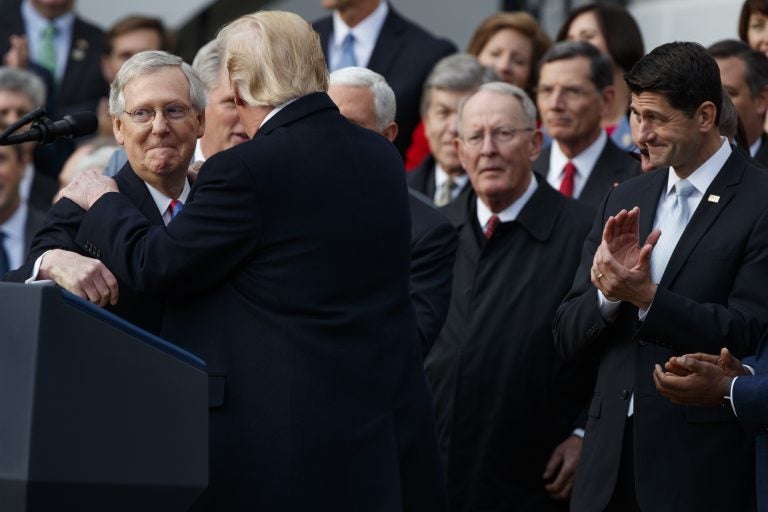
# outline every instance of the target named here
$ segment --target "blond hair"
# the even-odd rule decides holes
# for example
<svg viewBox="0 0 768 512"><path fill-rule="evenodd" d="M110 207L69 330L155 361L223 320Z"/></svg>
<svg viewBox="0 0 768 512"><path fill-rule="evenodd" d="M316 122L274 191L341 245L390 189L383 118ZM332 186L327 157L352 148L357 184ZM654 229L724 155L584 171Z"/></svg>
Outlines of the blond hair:
<svg viewBox="0 0 768 512"><path fill-rule="evenodd" d="M291 99L303 96L313 92L326 92L328 85L328 74L318 35L306 21L296 14L280 11L261 11L241 17L222 28L217 37L232 83L237 89L238 95L250 106L277 106Z"/></svg>

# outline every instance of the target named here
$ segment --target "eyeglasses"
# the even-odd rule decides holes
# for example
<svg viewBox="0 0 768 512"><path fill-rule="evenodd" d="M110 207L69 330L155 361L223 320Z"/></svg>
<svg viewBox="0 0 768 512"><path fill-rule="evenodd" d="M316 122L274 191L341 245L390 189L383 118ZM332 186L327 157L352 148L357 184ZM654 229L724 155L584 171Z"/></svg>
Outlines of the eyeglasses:
<svg viewBox="0 0 768 512"><path fill-rule="evenodd" d="M508 143L514 139L519 132L531 132L535 130L532 128L497 128L488 132L484 131L471 133L464 137L463 138L464 143L471 147L478 147L482 145L487 135L489 135L494 144L501 145Z"/></svg>
<svg viewBox="0 0 768 512"><path fill-rule="evenodd" d="M182 105L167 105L169 106L155 108L143 107L138 107L130 111L123 111L129 115L132 121L137 124L144 124L154 120L157 111L162 111L165 118L170 121L179 121L185 119L193 108Z"/></svg>
<svg viewBox="0 0 768 512"><path fill-rule="evenodd" d="M562 86L559 87L562 98L568 101L573 101L589 95L594 90L579 86ZM546 100L555 94L555 92L558 87L549 85L541 85L533 89L538 99Z"/></svg>

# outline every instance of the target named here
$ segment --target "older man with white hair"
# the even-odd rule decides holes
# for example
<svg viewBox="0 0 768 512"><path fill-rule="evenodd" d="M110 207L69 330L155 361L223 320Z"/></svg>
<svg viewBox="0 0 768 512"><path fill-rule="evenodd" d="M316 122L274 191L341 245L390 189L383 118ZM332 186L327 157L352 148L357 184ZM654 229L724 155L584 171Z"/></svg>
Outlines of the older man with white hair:
<svg viewBox="0 0 768 512"><path fill-rule="evenodd" d="M426 196L409 189L409 202L411 221L411 249L410 292L417 316L417 324L421 340L422 352L427 354L444 323L448 308L457 241L456 231L447 219L432 204ZM365 68L357 67L347 67L331 73L328 93L346 118L359 125L377 132L393 143L399 128L395 122L396 104L395 94L382 75Z"/></svg>

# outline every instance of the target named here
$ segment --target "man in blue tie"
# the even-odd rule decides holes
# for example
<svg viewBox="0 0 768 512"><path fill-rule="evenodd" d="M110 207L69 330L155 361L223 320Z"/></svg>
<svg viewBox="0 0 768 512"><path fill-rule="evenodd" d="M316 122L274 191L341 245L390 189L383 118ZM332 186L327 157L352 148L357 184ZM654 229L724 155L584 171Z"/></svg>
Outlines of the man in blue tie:
<svg viewBox="0 0 768 512"><path fill-rule="evenodd" d="M718 134L723 91L717 64L700 44L679 42L662 45L643 58L625 77L631 92L631 125L645 174L611 189L587 238L572 289L558 310L554 325L556 345L569 363L600 362L572 499L572 510L750 510L754 497L753 444L728 407L687 408L671 404L654 389L653 367L676 355L698 352L717 353L723 345L738 357L751 355L768 324L768 204L764 199L768 177ZM729 489L727 493L705 492L717 488Z"/></svg>

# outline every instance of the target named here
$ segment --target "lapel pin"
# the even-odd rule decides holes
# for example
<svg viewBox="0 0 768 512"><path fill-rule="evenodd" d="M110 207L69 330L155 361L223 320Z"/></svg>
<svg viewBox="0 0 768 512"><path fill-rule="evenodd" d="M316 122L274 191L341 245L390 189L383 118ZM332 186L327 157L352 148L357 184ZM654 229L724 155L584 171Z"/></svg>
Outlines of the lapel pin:
<svg viewBox="0 0 768 512"><path fill-rule="evenodd" d="M718 203L720 199L720 196L712 194L711 193L708 197L708 201L712 203Z"/></svg>

